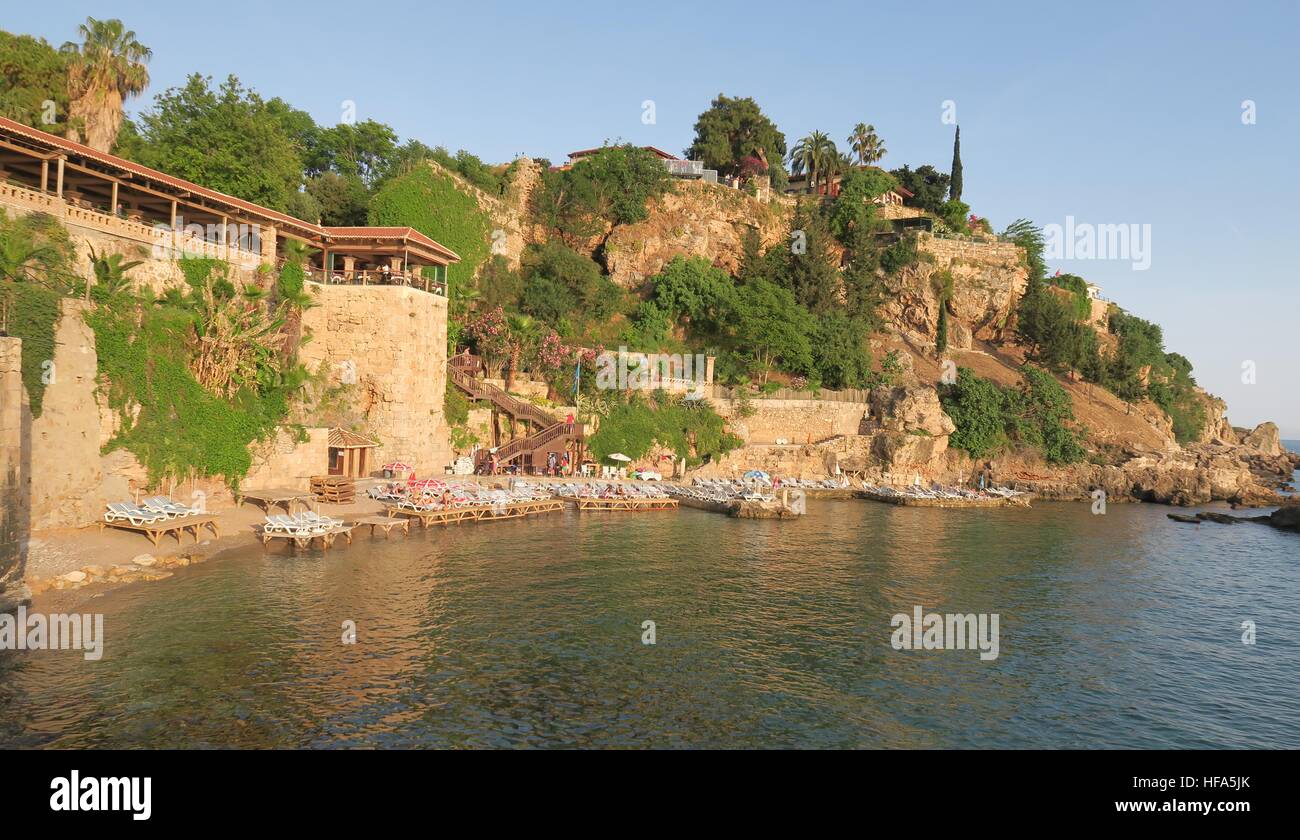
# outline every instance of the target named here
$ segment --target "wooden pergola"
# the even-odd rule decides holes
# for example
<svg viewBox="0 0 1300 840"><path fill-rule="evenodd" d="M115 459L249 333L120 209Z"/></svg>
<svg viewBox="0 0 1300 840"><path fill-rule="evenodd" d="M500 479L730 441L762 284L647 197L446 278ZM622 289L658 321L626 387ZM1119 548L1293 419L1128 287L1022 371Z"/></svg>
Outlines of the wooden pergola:
<svg viewBox="0 0 1300 840"><path fill-rule="evenodd" d="M328 475L354 478L365 477L369 451L379 446L378 442L340 427L335 427L328 431Z"/></svg>

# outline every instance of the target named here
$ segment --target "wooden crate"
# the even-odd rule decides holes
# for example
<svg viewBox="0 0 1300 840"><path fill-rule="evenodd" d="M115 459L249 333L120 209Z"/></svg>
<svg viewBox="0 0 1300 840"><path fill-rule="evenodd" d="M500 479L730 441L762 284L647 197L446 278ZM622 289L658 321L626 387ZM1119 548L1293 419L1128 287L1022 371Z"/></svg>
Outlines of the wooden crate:
<svg viewBox="0 0 1300 840"><path fill-rule="evenodd" d="M355 483L352 478L340 476L313 476L310 481L310 491L317 501L341 504L351 504L355 499Z"/></svg>

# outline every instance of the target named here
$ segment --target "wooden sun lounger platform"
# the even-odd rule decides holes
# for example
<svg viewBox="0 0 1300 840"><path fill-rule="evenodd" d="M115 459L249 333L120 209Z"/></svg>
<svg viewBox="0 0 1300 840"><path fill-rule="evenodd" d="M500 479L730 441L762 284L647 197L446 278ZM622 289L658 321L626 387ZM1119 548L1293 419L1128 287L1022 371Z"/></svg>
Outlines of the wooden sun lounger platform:
<svg viewBox="0 0 1300 840"><path fill-rule="evenodd" d="M578 497L576 501L578 510L628 511L670 510L678 509L678 500L673 498L655 498L621 497L604 498L592 497Z"/></svg>
<svg viewBox="0 0 1300 840"><path fill-rule="evenodd" d="M99 521L100 530L107 527L144 533L156 547L162 537L168 534L175 534L178 544L183 541L183 535L187 532L192 532L195 543L199 542L201 529L207 527L215 537L220 538L217 516L212 515L190 516L158 521L146 524L136 525L124 520L109 522Z"/></svg>
<svg viewBox="0 0 1300 840"><path fill-rule="evenodd" d="M356 524L360 526L368 525L370 529L370 535L373 537L377 528L382 530L387 540L394 528L400 529L404 535L408 535L411 519L406 517L371 516L360 519Z"/></svg>
<svg viewBox="0 0 1300 840"><path fill-rule="evenodd" d="M565 504L560 498L539 500L511 502L497 505L482 505L423 511L391 505L385 505L390 516L401 516L420 520L422 527L428 527L432 524L449 524L471 521L513 519L535 514L562 511Z"/></svg>
<svg viewBox="0 0 1300 840"><path fill-rule="evenodd" d="M258 532L265 550L271 540L282 539L291 542L295 548L308 548L313 540L320 540L323 549L329 550L339 536L345 537L348 544L352 544L352 531L356 525L351 523L337 526L323 533L307 535L298 535L277 531L269 531L263 526Z"/></svg>
<svg viewBox="0 0 1300 840"><path fill-rule="evenodd" d="M292 509L295 502L300 502L307 506L309 501L313 501L314 497L311 493L288 488L270 488L265 489L242 491L236 499L237 505L242 505L244 501L252 501L268 513L274 505L283 505L287 513L293 513Z"/></svg>

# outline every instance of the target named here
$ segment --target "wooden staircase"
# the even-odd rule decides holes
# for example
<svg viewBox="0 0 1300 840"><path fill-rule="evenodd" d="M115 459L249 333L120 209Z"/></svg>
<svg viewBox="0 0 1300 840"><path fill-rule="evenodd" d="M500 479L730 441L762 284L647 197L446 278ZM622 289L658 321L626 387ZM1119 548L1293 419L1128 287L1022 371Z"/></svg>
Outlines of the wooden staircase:
<svg viewBox="0 0 1300 840"><path fill-rule="evenodd" d="M457 355L448 360L448 380L474 400L488 400L496 409L517 421L524 421L539 429L529 435L515 438L498 447L496 453L499 463L507 464L525 455L531 455L540 450L561 451L570 440L582 441L582 425L562 421L533 403L517 398L476 376L482 365L475 356Z"/></svg>

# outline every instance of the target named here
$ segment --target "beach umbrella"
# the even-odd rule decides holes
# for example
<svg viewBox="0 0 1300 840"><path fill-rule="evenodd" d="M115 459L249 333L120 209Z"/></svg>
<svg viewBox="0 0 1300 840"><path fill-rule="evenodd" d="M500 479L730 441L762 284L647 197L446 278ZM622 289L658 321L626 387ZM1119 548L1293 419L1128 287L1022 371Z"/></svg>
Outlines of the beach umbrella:
<svg viewBox="0 0 1300 840"><path fill-rule="evenodd" d="M412 466L400 461L394 461L383 465L381 469L390 470L394 472L408 472L412 470Z"/></svg>
<svg viewBox="0 0 1300 840"><path fill-rule="evenodd" d="M624 454L620 453L614 453L606 456L611 460L622 462L629 462L633 459Z"/></svg>
<svg viewBox="0 0 1300 840"><path fill-rule="evenodd" d="M769 474L764 471L754 469L756 470L749 470L742 475L745 480L756 480L770 483L771 481Z"/></svg>

